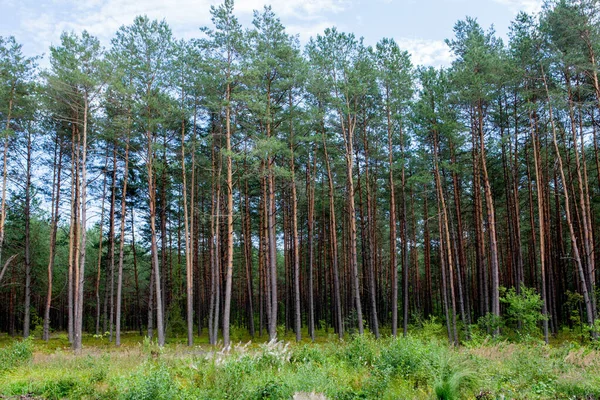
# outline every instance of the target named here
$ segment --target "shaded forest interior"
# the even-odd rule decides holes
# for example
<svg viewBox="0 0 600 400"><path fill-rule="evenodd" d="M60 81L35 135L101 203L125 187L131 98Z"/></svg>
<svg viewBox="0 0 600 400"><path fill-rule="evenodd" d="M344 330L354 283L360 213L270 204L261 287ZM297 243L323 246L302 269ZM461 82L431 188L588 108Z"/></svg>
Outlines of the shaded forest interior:
<svg viewBox="0 0 600 400"><path fill-rule="evenodd" d="M564 328L581 329L595 340L598 330L595 261L600 233L600 85L598 79L600 44L600 3L595 0L549 0L538 15L518 14L510 27L508 44L470 18L455 23L454 37L446 41L455 59L447 69L412 65L410 55L389 38L369 47L352 34L329 28L303 46L289 34L269 6L255 13L252 28L243 28L235 17L233 0L211 8L213 24L188 41L175 39L166 23L138 16L132 25L120 27L106 50L88 32L62 34L60 43L49 50L49 68L41 69L38 57L26 57L14 37L0 38L0 116L3 159L0 223L0 331L27 336L37 333L47 339L52 331L67 331L74 350L80 350L83 333L107 334L119 345L122 331L138 331L165 343L165 337L208 335L210 343L230 344L232 327L273 339L291 329L298 340L322 330L395 335L434 317L445 323L451 344L467 340L475 323L494 336L507 329L521 329L528 321L509 321L505 299L513 295L538 304L542 317L535 320L546 340Z"/></svg>

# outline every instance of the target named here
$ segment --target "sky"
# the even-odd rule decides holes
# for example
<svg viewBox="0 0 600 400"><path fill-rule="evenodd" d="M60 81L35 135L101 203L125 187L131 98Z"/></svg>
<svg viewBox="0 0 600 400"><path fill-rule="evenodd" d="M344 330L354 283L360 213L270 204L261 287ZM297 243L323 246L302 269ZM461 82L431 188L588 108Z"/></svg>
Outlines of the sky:
<svg viewBox="0 0 600 400"><path fill-rule="evenodd" d="M352 32L358 37L363 37L366 44L374 45L383 37L394 38L401 48L410 52L414 65L448 66L453 59L444 40L453 37L453 27L456 22L468 16L476 18L485 30L493 26L499 36L505 39L510 23L519 11L537 12L541 6L542 0L236 0L235 13L244 27L250 28L253 10L262 9L265 4L270 4L289 32L298 35L301 43L306 43L310 37L323 32L325 28L335 26L341 31ZM14 36L23 46L24 53L29 56L47 54L50 44L58 45L62 31L74 31L78 33L85 29L99 38L104 46L109 47L111 38L120 26L131 24L135 16L144 14L153 19L165 19L176 37L187 39L200 36L199 27L210 26L210 6L219 4L222 0L0 0L0 36ZM42 59L41 66L47 63Z"/></svg>

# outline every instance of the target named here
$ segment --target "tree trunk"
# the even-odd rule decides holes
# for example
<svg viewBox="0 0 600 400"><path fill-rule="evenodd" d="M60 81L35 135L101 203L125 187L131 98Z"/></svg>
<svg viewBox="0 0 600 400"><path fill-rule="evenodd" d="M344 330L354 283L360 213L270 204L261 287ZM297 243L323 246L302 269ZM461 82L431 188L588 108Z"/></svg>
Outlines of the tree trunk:
<svg viewBox="0 0 600 400"><path fill-rule="evenodd" d="M344 330L343 326L341 304L340 285L338 267L337 238L337 233L335 207L334 186L333 178L328 154L324 126L322 132L324 155L328 177L329 193L330 229L330 238L331 254L334 289L336 330L340 339L342 339L344 334Z"/></svg>
<svg viewBox="0 0 600 400"><path fill-rule="evenodd" d="M125 163L123 173L123 184L121 202L121 217L120 236L119 251L118 274L116 312L116 338L115 342L116 346L120 346L121 342L121 320L122 298L123 272L125 235L126 217L127 190L129 163L129 131L127 135L125 147Z"/></svg>
<svg viewBox="0 0 600 400"><path fill-rule="evenodd" d="M227 153L226 158L226 175L227 197L227 238L226 271L226 276L225 299L223 313L223 335L224 347L228 348L230 344L229 330L233 272L233 188L231 146L231 108L230 104L231 96L231 88L230 83L227 83L226 96L226 149ZM228 78L231 72L228 69Z"/></svg>
<svg viewBox="0 0 600 400"><path fill-rule="evenodd" d="M290 117L290 149L291 155L290 159L291 181L291 190L292 194L291 203L292 208L291 211L291 221L293 256L294 290L295 318L295 326L296 340L298 343L301 339L301 319L300 296L300 261L298 227L297 215L298 213L297 209L298 207L295 173L294 146L293 116L291 112L293 105L291 91L289 95Z"/></svg>
<svg viewBox="0 0 600 400"><path fill-rule="evenodd" d="M348 121L344 121L344 116L340 112L340 117L345 148L346 173L347 185L348 228L348 247L349 251L348 258L351 276L352 292L356 310L359 334L364 334L363 319L360 292L360 286L357 257L357 237L356 218L353 171L354 145L354 132L356 124L356 118L348 115Z"/></svg>
<svg viewBox="0 0 600 400"><path fill-rule="evenodd" d="M57 232L60 208L60 197L63 150L62 145L57 136L55 144L55 157L53 168L54 170L51 206L52 207L50 241L48 271L48 285L44 316L43 329L43 340L49 341L50 321L50 313L52 300L53 282L53 272L55 260ZM56 154L58 150L58 157Z"/></svg>
<svg viewBox="0 0 600 400"><path fill-rule="evenodd" d="M32 152L31 133L29 128L27 128L27 142L26 165L25 192L24 218L25 220L25 233L24 255L25 265L25 291L24 308L23 331L23 337L28 338L30 333L31 283L31 234L30 230L31 204L31 154Z"/></svg>
<svg viewBox="0 0 600 400"><path fill-rule="evenodd" d="M80 216L80 224L78 225L80 232L80 237L78 249L79 268L76 272L75 284L77 289L75 293L74 321L73 348L76 353L80 353L82 346L83 310L86 253L87 235L86 225L87 219L87 138L89 105L88 100L88 95L86 92L84 96L83 125L83 132L81 156L81 174L80 197L79 206L81 207Z"/></svg>

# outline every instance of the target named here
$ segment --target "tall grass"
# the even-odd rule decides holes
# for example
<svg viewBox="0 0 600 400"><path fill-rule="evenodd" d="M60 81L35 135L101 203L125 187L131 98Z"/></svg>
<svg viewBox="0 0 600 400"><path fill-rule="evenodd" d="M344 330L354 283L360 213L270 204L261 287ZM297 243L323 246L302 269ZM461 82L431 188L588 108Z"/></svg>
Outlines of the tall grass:
<svg viewBox="0 0 600 400"><path fill-rule="evenodd" d="M518 344L499 341L467 348L452 348L436 336L422 333L405 337L376 339L370 334L351 336L342 341L336 339L318 344L277 342L239 344L227 352L205 345L190 348L179 344L171 344L160 350L149 341L116 349L105 344L85 347L83 356L75 356L68 350L48 351L45 344L36 341L14 342L0 350L0 396L30 396L52 399L225 399L288 399L299 393L316 393L329 399L490 399L497 398L534 399L589 399L600 398L600 352L589 347L571 343L553 347L533 343Z"/></svg>

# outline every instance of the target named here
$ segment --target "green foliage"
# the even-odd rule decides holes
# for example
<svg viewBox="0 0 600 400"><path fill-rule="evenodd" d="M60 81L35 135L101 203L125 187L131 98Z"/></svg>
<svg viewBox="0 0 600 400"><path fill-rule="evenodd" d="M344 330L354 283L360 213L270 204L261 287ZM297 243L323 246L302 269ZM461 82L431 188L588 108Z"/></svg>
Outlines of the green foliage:
<svg viewBox="0 0 600 400"><path fill-rule="evenodd" d="M0 374L6 372L30 361L33 354L33 342L32 337L21 341L15 341L9 346L0 349Z"/></svg>
<svg viewBox="0 0 600 400"><path fill-rule="evenodd" d="M352 336L350 341L344 348L342 354L343 360L353 367L366 366L372 366L376 358L378 347L379 347L377 342L371 334L367 334L359 335L357 334Z"/></svg>
<svg viewBox="0 0 600 400"><path fill-rule="evenodd" d="M491 313L487 313L486 315L479 318L477 322L478 326L481 331L485 331L489 333L494 331L499 328L502 324L502 319L498 316Z"/></svg>
<svg viewBox="0 0 600 400"><path fill-rule="evenodd" d="M438 317L432 315L429 319L420 321L420 328L417 332L417 335L425 339L439 339L445 335L445 327Z"/></svg>
<svg viewBox="0 0 600 400"><path fill-rule="evenodd" d="M159 356L163 351L163 347L159 346L157 341L152 339L147 336L145 336L142 343L140 344L142 353L143 353L148 357L154 358Z"/></svg>
<svg viewBox="0 0 600 400"><path fill-rule="evenodd" d="M464 361L462 362L455 356L446 351L441 351L433 367L434 384L433 385L436 398L442 400L453 400L457 399L468 398L471 393L477 386L476 373L466 365Z"/></svg>
<svg viewBox="0 0 600 400"><path fill-rule="evenodd" d="M187 331L187 325L183 317L179 299L174 299L169 309L168 316L168 320L166 328L166 333L168 337L174 337L183 336Z"/></svg>
<svg viewBox="0 0 600 400"><path fill-rule="evenodd" d="M127 339L121 348L108 351L100 344L104 352L98 353L89 343L84 349L90 353L75 357L69 350L44 353L32 363L28 362L32 351L44 348L45 344L31 339L25 342L13 342L2 350L3 363L10 358L17 360L0 374L0 396L34 396L53 399L166 399L170 398L217 399L287 399L298 393L319 393L331 399L386 399L409 398L419 399L504 398L550 399L559 398L598 398L600 377L600 353L592 347L573 342L549 346L537 343L513 343L497 341L459 348L449 347L444 340L410 334L406 337L374 339L371 335L355 336L347 341L333 340L325 343L290 344L283 342L237 345L227 353L215 352L213 347L188 349L178 344L169 344L151 358L140 357L140 353L151 355L156 345L146 339L139 352L127 347Z"/></svg>
<svg viewBox="0 0 600 400"><path fill-rule="evenodd" d="M376 364L376 368L380 370L388 371L395 375L399 375L406 378L412 376L423 375L424 360L427 358L427 352L430 348L423 345L421 341L413 337L393 338L392 342L381 350L381 354Z"/></svg>
<svg viewBox="0 0 600 400"><path fill-rule="evenodd" d="M43 330L43 318L38 315L36 309L32 307L31 312L31 324L33 328L30 333L33 338L42 338Z"/></svg>
<svg viewBox="0 0 600 400"><path fill-rule="evenodd" d="M181 397L181 391L179 387L175 382L167 366L163 363L156 363L148 362L141 365L136 372L121 382L120 385L123 390L123 394L119 398L125 400L147 400L172 399Z"/></svg>
<svg viewBox="0 0 600 400"><path fill-rule="evenodd" d="M519 337L524 338L539 332L538 323L546 318L541 312L543 303L541 297L535 291L535 289L522 286L519 295L513 287L507 290L503 288L501 290L502 296L499 300L506 305L505 320L507 325L512 327L518 329Z"/></svg>
<svg viewBox="0 0 600 400"><path fill-rule="evenodd" d="M289 386L282 382L277 382L271 380L257 388L248 398L253 400L272 399L274 400L279 399L289 399L293 394L290 390Z"/></svg>
<svg viewBox="0 0 600 400"><path fill-rule="evenodd" d="M305 344L305 345L298 347L293 352L290 359L292 363L307 364L323 364L327 360L321 349L319 349L313 345Z"/></svg>

